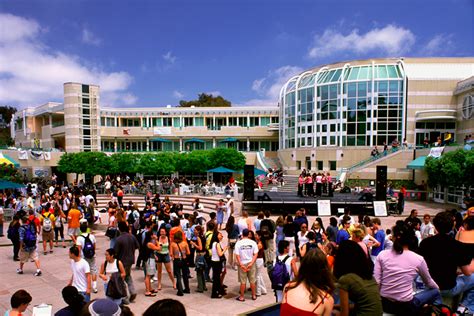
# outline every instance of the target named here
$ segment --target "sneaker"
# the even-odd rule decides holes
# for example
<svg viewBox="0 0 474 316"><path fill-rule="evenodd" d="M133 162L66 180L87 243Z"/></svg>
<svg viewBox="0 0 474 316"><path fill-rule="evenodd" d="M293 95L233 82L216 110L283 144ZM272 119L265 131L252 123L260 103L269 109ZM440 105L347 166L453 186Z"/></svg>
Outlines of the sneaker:
<svg viewBox="0 0 474 316"><path fill-rule="evenodd" d="M42 272L41 271L37 271L34 275L35 276L41 276L42 274Z"/></svg>
<svg viewBox="0 0 474 316"><path fill-rule="evenodd" d="M97 288L93 288L93 292L96 293L98 293L98 289Z"/></svg>
<svg viewBox="0 0 474 316"><path fill-rule="evenodd" d="M154 281L158 281L158 280L157 276L155 276L151 279Z"/></svg>
<svg viewBox="0 0 474 316"><path fill-rule="evenodd" d="M18 274L23 274L23 270L19 269L17 269L16 272Z"/></svg>

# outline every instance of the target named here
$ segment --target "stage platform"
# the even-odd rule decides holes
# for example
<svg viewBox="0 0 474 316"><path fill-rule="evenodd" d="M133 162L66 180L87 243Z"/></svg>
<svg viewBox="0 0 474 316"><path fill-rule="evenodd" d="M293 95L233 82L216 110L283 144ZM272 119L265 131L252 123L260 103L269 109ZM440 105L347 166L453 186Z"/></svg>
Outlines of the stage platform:
<svg viewBox="0 0 474 316"><path fill-rule="evenodd" d="M318 215L318 200L331 200L331 215L337 215L343 213L344 208L348 208L351 210L351 214L356 214L363 213L369 215L373 215L374 211L372 201L360 201L360 195L349 193L337 193L336 191L332 197L325 196L319 197L298 197L296 192L255 192L253 201L242 201L243 208L253 214L261 210L269 210L273 213L277 214L285 211L293 215L298 208L305 208L309 215Z"/></svg>

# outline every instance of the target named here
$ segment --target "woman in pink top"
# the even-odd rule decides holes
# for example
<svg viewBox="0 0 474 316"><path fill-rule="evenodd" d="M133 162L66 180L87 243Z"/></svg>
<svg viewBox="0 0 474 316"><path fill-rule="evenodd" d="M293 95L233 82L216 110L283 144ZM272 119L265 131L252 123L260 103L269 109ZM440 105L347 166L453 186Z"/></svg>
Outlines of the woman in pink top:
<svg viewBox="0 0 474 316"><path fill-rule="evenodd" d="M376 258L374 272L374 276L380 288L380 294L382 298L383 312L398 315L416 315L424 304L441 303L441 298L438 285L434 282L429 273L427 265L423 257L415 253L409 249L416 240L414 230L402 222L397 222L393 229L393 249L382 251ZM415 278L420 275L426 287L423 291L413 294L413 285Z"/></svg>

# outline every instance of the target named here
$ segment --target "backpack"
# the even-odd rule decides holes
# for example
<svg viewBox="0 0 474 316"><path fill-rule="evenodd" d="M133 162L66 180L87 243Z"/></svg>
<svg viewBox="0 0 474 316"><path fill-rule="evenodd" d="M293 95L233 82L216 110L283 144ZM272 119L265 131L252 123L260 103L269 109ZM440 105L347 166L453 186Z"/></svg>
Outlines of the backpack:
<svg viewBox="0 0 474 316"><path fill-rule="evenodd" d="M262 236L265 240L269 240L273 239L274 229L272 222L268 219L263 219L260 225L260 230L262 234Z"/></svg>
<svg viewBox="0 0 474 316"><path fill-rule="evenodd" d="M128 216L127 219L127 221L129 225L133 225L135 222L135 218L133 212L134 211L131 211Z"/></svg>
<svg viewBox="0 0 474 316"><path fill-rule="evenodd" d="M25 248L36 248L36 243L37 239L36 234L36 229L34 225L34 224L31 223L29 224L21 226L24 228L25 232L23 240L24 246L25 244Z"/></svg>
<svg viewBox="0 0 474 316"><path fill-rule="evenodd" d="M43 231L48 232L50 232L52 228L52 222L50 218L51 214L47 214L49 215L43 218Z"/></svg>
<svg viewBox="0 0 474 316"><path fill-rule="evenodd" d="M18 238L18 228L14 226L12 226L8 228L7 234L7 238L11 240L17 240Z"/></svg>
<svg viewBox="0 0 474 316"><path fill-rule="evenodd" d="M85 240L84 242L84 246L82 250L85 258L90 259L94 257L95 253L94 245L91 240L90 237L89 233L87 236L81 235Z"/></svg>
<svg viewBox="0 0 474 316"><path fill-rule="evenodd" d="M290 281L290 275L288 271L285 263L287 259L291 256L287 255L282 261L277 258L274 266L270 273L270 278L273 290L283 290L284 286Z"/></svg>
<svg viewBox="0 0 474 316"><path fill-rule="evenodd" d="M106 296L115 299L119 299L127 296L127 290L126 285L124 281L121 277L120 272L114 272L115 273L112 273L109 280L107 284ZM104 275L105 273L108 261L105 261L104 266ZM116 263L117 269L120 271L119 266L119 261L117 258Z"/></svg>

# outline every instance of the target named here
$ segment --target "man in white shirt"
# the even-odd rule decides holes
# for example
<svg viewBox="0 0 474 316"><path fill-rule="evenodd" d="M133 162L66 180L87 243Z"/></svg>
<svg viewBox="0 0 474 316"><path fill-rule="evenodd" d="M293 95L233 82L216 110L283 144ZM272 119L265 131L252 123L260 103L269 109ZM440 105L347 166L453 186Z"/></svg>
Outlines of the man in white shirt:
<svg viewBox="0 0 474 316"><path fill-rule="evenodd" d="M234 211L234 201L230 195L227 195L226 198L227 199L226 206L226 211L224 221L226 224L228 220L231 215L233 215Z"/></svg>
<svg viewBox="0 0 474 316"><path fill-rule="evenodd" d="M258 251L258 247L255 241L248 238L249 234L249 230L245 228L242 232L242 239L237 242L235 246L235 251L237 264L239 268L238 273L240 284L240 296L236 299L240 301L245 301L244 295L246 287L246 281L248 278L252 293L252 299L256 301L256 288L255 284L256 280L256 262Z"/></svg>
<svg viewBox="0 0 474 316"><path fill-rule="evenodd" d="M80 227L81 234L77 238L76 245L80 251L81 258L85 260L89 265L91 276L92 282L92 286L94 293L97 293L97 278L98 272L95 259L96 241L95 236L87 232L88 225L86 220L86 222L81 222ZM85 246L87 241L87 247ZM84 251L85 247L87 249Z"/></svg>
<svg viewBox="0 0 474 316"><path fill-rule="evenodd" d="M69 255L71 262L72 276L68 284L70 286L74 286L78 291L85 299L86 303L90 301L91 284L91 280L89 264L83 259L80 256L80 251L78 247L74 245L69 251Z"/></svg>

